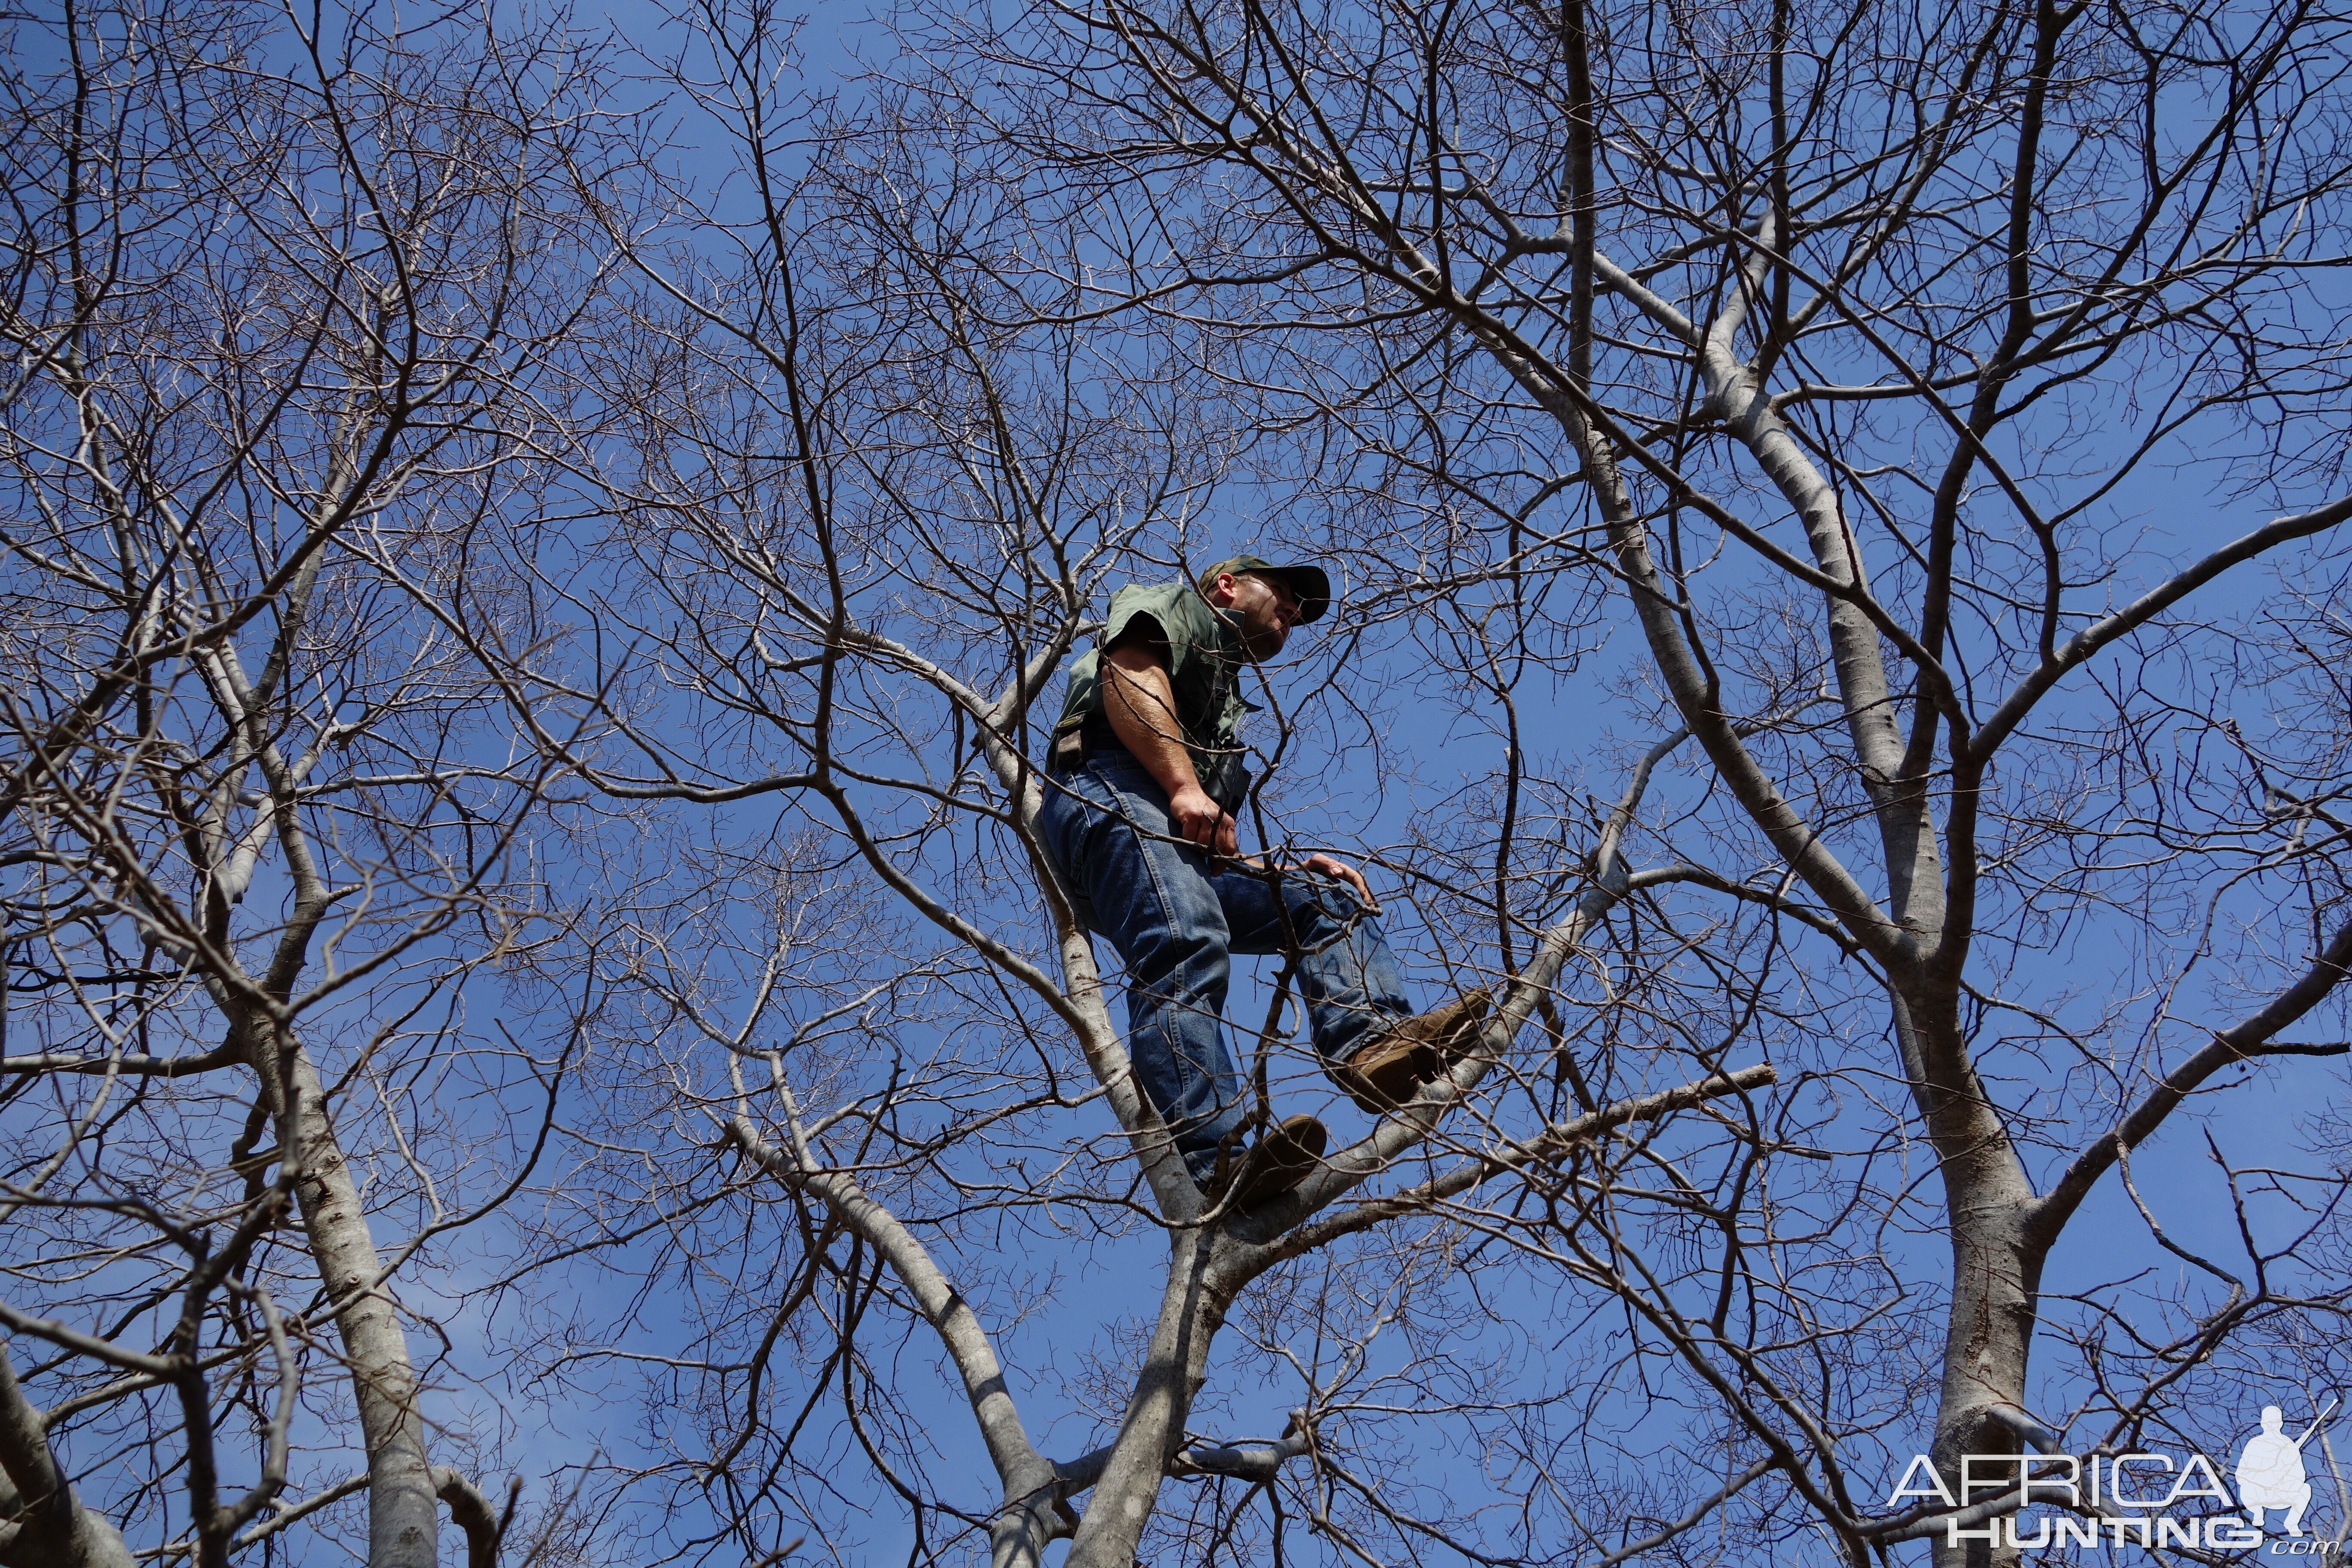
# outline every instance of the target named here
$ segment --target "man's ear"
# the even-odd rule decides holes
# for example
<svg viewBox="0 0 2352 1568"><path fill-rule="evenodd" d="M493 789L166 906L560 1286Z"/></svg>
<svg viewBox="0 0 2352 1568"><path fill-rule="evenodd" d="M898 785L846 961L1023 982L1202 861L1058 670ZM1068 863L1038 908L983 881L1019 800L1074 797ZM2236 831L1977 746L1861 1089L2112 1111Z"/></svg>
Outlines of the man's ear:
<svg viewBox="0 0 2352 1568"><path fill-rule="evenodd" d="M1204 596L1213 605L1221 608L1231 605L1237 582L1236 574L1230 573L1221 573L1211 581L1204 591Z"/></svg>

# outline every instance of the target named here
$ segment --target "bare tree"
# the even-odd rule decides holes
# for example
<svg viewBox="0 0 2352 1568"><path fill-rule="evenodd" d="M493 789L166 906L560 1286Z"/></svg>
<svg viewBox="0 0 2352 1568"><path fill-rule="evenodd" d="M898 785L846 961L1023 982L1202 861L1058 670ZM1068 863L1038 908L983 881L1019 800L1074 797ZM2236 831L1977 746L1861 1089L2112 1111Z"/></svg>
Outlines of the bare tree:
<svg viewBox="0 0 2352 1568"><path fill-rule="evenodd" d="M1514 819L1553 790L1528 767L1517 681L1558 660L1558 627L1532 596L1602 586L1642 651L1620 670L1626 712L1684 734L1705 762L1659 879L1714 909L1768 910L1838 1035L1879 1034L1875 1056L1776 1047L1845 1081L1844 1164L1822 1239L1888 1271L1877 1307L1935 1300L1935 1456L2059 1446L2068 1420L2035 1421L2039 1391L2076 1407L2085 1449L2195 1418L2174 1382L2292 1304L2332 1332L2340 1293L2291 1264L2305 1224L2244 1233L2245 1260L2191 1299L2135 1387L2101 1364L2123 1298L2094 1293L2067 1333L2093 1353L2035 1384L2029 1353L2053 1310L2042 1286L2090 1195L2199 1095L2253 1078L2266 1058L2341 1055L2333 995L2352 949L2330 801L2342 785L2336 583L2314 574L2352 502L2342 500L2344 17L2321 6L1458 6L1202 9L1111 1L1037 7L992 33L941 14L948 65L928 86L986 122L1004 182L1091 263L1030 294L1038 310L1181 317L1224 351L1203 363L1355 457L1316 470L1362 582L1446 603L1433 648L1506 740L1495 816L1445 844L1465 876L1487 868L1503 966L1539 924L1560 851ZM1780 1295L1811 1355L1863 1321L1851 1303L1797 1286L1805 1248L1745 1201L1725 1212L1713 1310L1616 1255L1634 1230L1516 1214L1491 1226L1615 1298L1712 1411L1678 1447L1724 1487L1604 1548L1609 1561L1718 1518L1746 1486L1744 1529L1822 1531L1852 1562L1933 1533L1939 1561L1984 1556L1931 1518L1874 1511L1875 1431L1903 1423L1879 1394L1789 1366L1740 1290ZM1932 1155L1949 1271L1864 1239L1912 1211L1864 1157L1916 1136ZM2292 608L2198 607L2263 559L2279 560ZM1126 1562L1130 1527L1089 1518L1073 1561ZM2338 1166L2268 1179L2326 1215ZM2187 1254L2136 1192L2150 1256ZM1601 1552L1614 1500L1574 1521Z"/></svg>
<svg viewBox="0 0 2352 1568"><path fill-rule="evenodd" d="M1435 879L1426 942L1444 971L1504 981L1498 1020L1474 1057L1403 1111L1373 1121L1297 1193L1249 1210L1196 1189L1134 1079L1090 945L1036 837L1042 700L1117 578L1201 565L1219 489L1249 487L1243 423L1195 379L1215 342L1182 321L1160 335L1097 331L1075 289L1055 321L1023 293L1087 258L983 182L963 121L890 93L819 103L795 96L792 35L762 10L711 9L667 68L696 106L699 147L728 132L732 179L648 173L625 210L660 216L608 233L631 268L635 353L601 367L599 444L576 459L609 530L562 579L566 618L594 630L521 658L479 644L550 756L613 801L646 804L662 847L627 911L579 961L602 965L604 1111L539 1241L542 1271L593 1256L636 1284L604 1300L509 1278L498 1303L573 1377L635 1366L670 1439L651 1463L613 1457L600 1505L646 1536L631 1551L770 1561L815 1536L852 1561L869 1487L906 1503L919 1559L964 1555L982 1535L994 1563L1034 1563L1066 1535L1076 1561L1131 1561L1171 1474L1267 1494L1289 1460L1319 1455L1321 1485L1357 1486L1332 1443L1370 1392L1367 1342L1424 1276L1448 1290L1471 1194L1542 1192L1576 1171L1764 1144L1771 1067L1725 1060L1748 1036L1733 1005L1723 1040L1626 1051L1624 1071L1571 1081L1511 1049L1540 1009L1556 1033L1567 966L1640 883L1623 854L1657 757L1645 761L1591 824L1589 876L1555 863L1544 917L1514 926L1516 961L1483 950L1494 916ZM1153 1282L1147 1318L1101 1365L1090 1447L1055 1458L1039 1443L1001 1338L1024 1317L1071 1326L1023 1300L1092 1250L1068 1251L1073 1230L1143 1246ZM1196 1435L1193 1423L1227 1320L1248 1310L1259 1373L1289 1355L1245 1304L1255 1287L1294 1299L1324 1269L1334 1344L1302 1366L1288 1429L1254 1443ZM1268 767L1254 809L1274 867L1312 846L1297 794L1331 771L1283 765L1293 694L1269 686ZM967 1498L952 1477L927 1376L900 1369L909 1335L961 1393L993 1477L991 1497ZM1282 1021L1286 973L1253 1044L1260 1103L1331 1090ZM1358 698L1341 648L1321 678L1327 711ZM684 1345L666 1279L698 1279ZM1361 643L1395 617L1376 599L1341 641ZM1358 1504L1327 1497L1307 1507L1325 1532ZM585 1206L627 1186L644 1194L635 1212ZM1343 1297L1361 1286L1374 1321L1349 1324ZM1212 1556L1234 1521L1200 1521Z"/></svg>
<svg viewBox="0 0 2352 1568"><path fill-rule="evenodd" d="M374 12L271 14L229 5L130 4L15 18L8 54L6 378L0 475L7 495L5 820L7 1173L0 1202L13 1368L0 1372L0 1562L45 1565L152 1560L220 1563L363 1489L367 1562L425 1568L437 1561L439 1495L488 1564L509 1520L434 1452L399 1277L514 1190L562 1075L562 1025L501 1038L464 1012L469 976L549 938L562 909L511 862L543 795L544 767L480 722L486 678L419 604L456 605L479 634L530 637L523 598L466 559L482 516L530 505L547 358L593 271L541 198L605 131L580 111L593 62L558 31L522 45L460 24L417 35Z"/></svg>
<svg viewBox="0 0 2352 1568"><path fill-rule="evenodd" d="M842 79L765 4L688 8L644 42L672 141L639 159L589 112L622 96L560 34L241 33L240 12L65 23L13 70L16 207L9 635L38 678L12 707L9 1106L26 1149L5 1193L17 1362L0 1384L16 1561L228 1555L368 1490L373 1563L432 1561L438 1491L487 1564L512 1521L437 1451L396 1280L499 1206L499 1268L451 1286L544 1410L619 1409L630 1428L541 1520L536 1561L970 1560L1350 1562L1884 1561L1924 1539L1940 1562L2013 1561L2026 1471L1946 1503L1884 1500L1907 1454L2111 1456L2164 1437L2222 1451L2244 1391L2345 1378L2341 1138L2247 1144L2219 1090L2319 1097L2312 1058L2342 1055L2345 578L2326 555L2342 482L2342 25L2315 6L1925 9L1178 6L895 13ZM1228 1019L1260 1123L1301 1106L1331 1114L1342 1144L1297 1190L1250 1208L1196 1188L1135 1079L1092 944L1035 831L1059 673L1122 580L1174 578L1253 542L1329 558L1347 591L1308 652L1255 679L1250 846L1268 877L1327 847L1372 863L1394 937L1431 987L1496 986L1478 1049L1397 1111L1353 1121L1297 1035L1293 954ZM369 1474L294 1480L299 1453L348 1419ZM353 1412L314 1399L331 1317ZM2165 501L2248 518L2183 543ZM496 1047L457 998L509 1003Z"/></svg>
<svg viewBox="0 0 2352 1568"><path fill-rule="evenodd" d="M1940 1507L1884 1504L1901 1454L2120 1453L2161 1433L2225 1449L2231 1429L2201 1405L2300 1341L2308 1368L2332 1367L2343 1289L2315 1265L2344 1190L2340 1157L2286 1164L2212 1145L2243 1258L2181 1241L2186 1163L2132 1163L2195 1098L2346 1049L2325 1024L2351 946L2330 803L2342 783L2338 588L2314 551L2352 510L2340 485L2341 20L2316 8L2015 9L1176 8L1118 4L902 19L908 51L858 103L799 118L773 17L713 7L677 79L734 132L751 197L673 210L739 247L728 269L634 248L677 354L635 464L606 469L637 566L584 612L658 653L656 719L604 703L635 665L537 672L542 727L601 731L562 757L612 795L715 805L778 797L821 836L772 871L866 873L938 932L923 964L991 978L910 1032L866 1014L840 1057L803 1050L827 1008L773 1023L776 964L739 945L725 1006L669 977L686 1115L716 1126L748 1206L769 1181L799 1201L775 1316L680 1364L712 1435L674 1474L800 1471L809 1486L714 1502L755 1556L809 1527L845 1455L907 1503L922 1558L986 1528L996 1562L1032 1562L1065 1532L1074 1564L1281 1550L1294 1522L1340 1560L1585 1561L1829 1548L1857 1564L1923 1538L1949 1562L2019 1555L1977 1528L2022 1504L2015 1479ZM1097 417L1169 387L1249 437L1192 482L1351 568L1351 608L1306 679L1268 683L1255 825L1274 857L1349 835L1357 763L1424 808L1385 854L1432 963L1503 982L1506 1003L1475 1057L1262 1212L1206 1207L1170 1159L1102 1004L1102 978L1030 826L1044 778L1033 711L1108 585L1211 559L1208 523L1169 511L1107 539L1072 457ZM1153 1308L1069 1380L1096 1446L1050 1459L1023 1412L1057 1363L1045 1346L1025 1373L996 1347L1070 1213L1108 1208L1166 1238ZM2119 1186L2152 1256L2200 1271L2170 1292L2046 1279L2082 1244L2085 1202ZM942 1472L926 1385L877 1342L928 1331L966 1396L1003 1496L973 1500ZM1301 1390L1288 1428L1252 1445L1195 1435L1194 1415L1277 1369ZM1451 779L1382 734L1412 703L1494 739L1497 765ZM1142 1184L1048 1133L1077 1113L1068 1040L1114 1116ZM1265 1110L1311 1087L1276 981L1251 1051ZM2253 513L2216 544L2134 524L2179 493ZM819 1371L772 1427L762 1377L805 1309ZM1433 1426L1475 1455L1491 1490L1417 1480ZM1596 757L1558 730L1605 690L1618 739ZM1556 1359L1512 1352L1530 1291L1544 1295ZM2281 563L2271 603L2213 596L2263 559ZM828 1381L839 1418L819 1459L794 1454ZM842 964L835 1007L910 981ZM1028 1052L974 1063L950 1018ZM1599 656L1611 620L1639 651Z"/></svg>

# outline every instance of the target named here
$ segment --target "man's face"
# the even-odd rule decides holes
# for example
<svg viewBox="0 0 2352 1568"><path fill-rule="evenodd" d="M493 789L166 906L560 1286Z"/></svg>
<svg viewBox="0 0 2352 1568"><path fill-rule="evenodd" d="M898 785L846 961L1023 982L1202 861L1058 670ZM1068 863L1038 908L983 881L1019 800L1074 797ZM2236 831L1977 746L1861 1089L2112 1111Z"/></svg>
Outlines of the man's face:
<svg viewBox="0 0 2352 1568"><path fill-rule="evenodd" d="M1244 647L1253 660L1266 660L1281 651L1302 610L1297 595L1286 581L1251 573L1239 575L1221 574L1212 586L1207 598L1237 625Z"/></svg>

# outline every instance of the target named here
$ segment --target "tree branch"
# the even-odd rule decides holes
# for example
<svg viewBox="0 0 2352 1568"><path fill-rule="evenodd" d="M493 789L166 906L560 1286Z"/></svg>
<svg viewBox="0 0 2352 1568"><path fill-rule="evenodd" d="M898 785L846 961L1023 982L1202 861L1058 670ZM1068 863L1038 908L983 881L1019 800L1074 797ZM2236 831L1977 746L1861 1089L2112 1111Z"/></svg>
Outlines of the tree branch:
<svg viewBox="0 0 2352 1568"><path fill-rule="evenodd" d="M2310 1047L2291 1046L2273 1051L2267 1043L2272 1036L2305 1016L2341 983L2352 963L2352 921L2347 921L2301 977L2257 1013L2227 1031L2216 1033L2210 1043L2169 1072L2137 1107L2081 1150L2046 1196L2037 1204L2029 1229L2039 1247L2049 1247L2101 1175L2126 1152L2149 1138L2185 1098L2223 1068L2269 1055L2317 1055ZM2347 501L2347 515L2352 515L2352 501Z"/></svg>
<svg viewBox="0 0 2352 1568"><path fill-rule="evenodd" d="M500 1544L515 1512L522 1484L520 1476L510 1479L505 1510L494 1514L487 1499L467 1477L449 1466L434 1466L431 1473L438 1498L449 1508L452 1520L466 1534L468 1545L467 1568L496 1568Z"/></svg>
<svg viewBox="0 0 2352 1568"><path fill-rule="evenodd" d="M723 1123L722 1137L759 1166L795 1188L814 1193L888 1262L939 1335L961 1380L992 1460L1007 1489L1051 1468L1026 1434L992 1344L971 1306L903 1222L844 1173L817 1169L767 1142L745 1117L738 1114Z"/></svg>
<svg viewBox="0 0 2352 1568"><path fill-rule="evenodd" d="M133 1559L113 1525L82 1507L47 1443L43 1417L22 1392L5 1345L0 1345L0 1471L11 1493L0 1504L15 1521L0 1528L0 1563L9 1568L133 1568Z"/></svg>
<svg viewBox="0 0 2352 1568"><path fill-rule="evenodd" d="M1739 1094L1776 1083L1778 1070L1768 1062L1614 1103L1596 1111L1549 1126L1531 1138L1515 1142L1461 1163L1433 1180L1388 1196L1373 1199L1326 1220L1302 1226L1265 1247L1263 1259L1267 1267L1402 1214L1423 1211L1502 1173L1556 1162L1576 1145L1621 1126L1658 1118L1716 1098Z"/></svg>
<svg viewBox="0 0 2352 1568"><path fill-rule="evenodd" d="M2136 630L2230 568L2252 559L2275 545L2323 532L2352 518L2352 496L2304 513L2278 519L2213 552L2123 608L2084 628L2027 676L1960 749L1968 761L1979 761L1990 755L2061 678L2116 640Z"/></svg>

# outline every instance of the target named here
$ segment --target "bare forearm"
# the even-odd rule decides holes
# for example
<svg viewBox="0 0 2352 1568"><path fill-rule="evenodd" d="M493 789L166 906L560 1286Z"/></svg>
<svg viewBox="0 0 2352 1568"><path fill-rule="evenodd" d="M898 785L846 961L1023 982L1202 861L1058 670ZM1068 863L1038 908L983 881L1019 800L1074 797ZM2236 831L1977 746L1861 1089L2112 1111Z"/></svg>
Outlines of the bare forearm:
<svg viewBox="0 0 2352 1568"><path fill-rule="evenodd" d="M1200 789L1199 781L1175 716L1172 687L1168 671L1148 654L1121 647L1104 661L1102 687L1104 713L1115 736L1172 799L1184 791Z"/></svg>
<svg viewBox="0 0 2352 1568"><path fill-rule="evenodd" d="M1114 734L1161 787L1168 799L1171 824L1176 835L1213 853L1229 856L1237 853L1237 832L1232 817L1202 790L1178 723L1171 678L1152 649L1145 646L1127 645L1113 648L1102 663L1103 710Z"/></svg>

